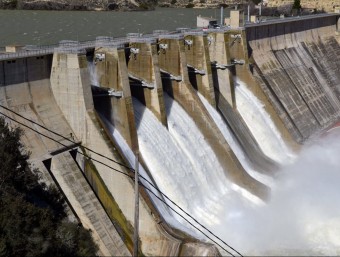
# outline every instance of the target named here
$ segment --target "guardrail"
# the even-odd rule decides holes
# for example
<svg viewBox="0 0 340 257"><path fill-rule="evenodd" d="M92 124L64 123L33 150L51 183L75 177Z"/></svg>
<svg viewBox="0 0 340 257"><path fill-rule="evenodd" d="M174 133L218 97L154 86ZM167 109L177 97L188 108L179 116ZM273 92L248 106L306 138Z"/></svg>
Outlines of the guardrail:
<svg viewBox="0 0 340 257"><path fill-rule="evenodd" d="M279 18L273 19L263 20L257 23L247 23L245 24L245 28L250 27L262 26L263 25L277 24L289 22L305 20L319 18L331 17L336 16L340 16L340 13L325 13L321 14L314 14L299 16L289 17Z"/></svg>
<svg viewBox="0 0 340 257"><path fill-rule="evenodd" d="M39 50L29 51L22 51L14 53L10 53L0 54L0 60L8 60L20 58L31 57L35 56L51 54L54 52L54 48L50 48L52 49Z"/></svg>
<svg viewBox="0 0 340 257"><path fill-rule="evenodd" d="M18 52L12 53L5 53L5 47L0 47L0 60L8 60L50 54L56 51L58 52L77 53L84 53L86 48L93 48L97 46L101 46L123 48L127 44L131 42L150 43L155 43L159 39L175 39L179 40L184 39L184 35L204 35L210 32L218 32L222 33L230 29L230 27L220 27L222 28L199 29L181 28L177 28L176 31L156 30L152 34L128 33L126 37L114 38L103 36L105 37L96 37L97 40L77 42L79 41L63 40L59 44L47 45L28 45ZM246 23L244 27L237 28L243 30L248 27L251 27L272 24L283 23L293 21L303 20L335 16L340 16L340 13L324 13L326 14L321 14L290 17L272 20L262 21L258 23Z"/></svg>

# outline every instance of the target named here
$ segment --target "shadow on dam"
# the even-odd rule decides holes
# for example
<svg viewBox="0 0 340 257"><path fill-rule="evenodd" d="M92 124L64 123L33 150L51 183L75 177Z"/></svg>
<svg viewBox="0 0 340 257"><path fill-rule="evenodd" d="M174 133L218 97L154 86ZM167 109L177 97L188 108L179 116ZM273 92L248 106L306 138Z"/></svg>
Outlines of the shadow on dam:
<svg viewBox="0 0 340 257"><path fill-rule="evenodd" d="M100 47L85 53L55 53L43 58L30 57L8 62L2 60L0 68L1 101L53 127L60 125L65 135L75 135L79 142L119 162L114 164L105 159L107 166L90 169L88 160L84 160L85 172L111 218L124 217L117 226L129 225L125 235L130 235L132 230L134 189L132 178L111 172L110 167L117 168L126 175L134 164L136 150L140 153L140 169L150 182L205 225L218 233L248 254L278 253L266 244L276 237L270 229L289 237L284 224L294 223L292 229L301 228L308 243L305 249L315 247L317 239L311 239L307 228L312 216L319 211L309 207L310 213L304 212L305 203L296 197L301 195L298 182L306 186L313 197L302 196L309 202L318 197L314 190L315 184L324 190L323 179L322 169L329 166L335 172L339 165L332 166L333 155L324 146L304 155L305 163L319 155L329 164L316 165L312 162L306 166L298 162L291 165L293 171L286 181L281 179L282 173L281 168L287 164L291 153L286 144L288 140L301 143L315 138L339 120L340 116L339 62L340 50L331 17L326 17L323 23L303 21L300 27L295 28L296 23L244 28L238 35L238 41L233 50L222 48L228 58L218 60L218 64L225 64L216 69L207 51L204 58L197 57L196 52L186 48L182 39L163 39L162 43L168 43L167 50L158 55L156 38L150 43L141 42L133 43L133 47L140 50L139 55L132 56L127 45L116 47ZM141 188L142 231L141 236L143 250L150 256L169 255L185 256L185 249L199 257L209 245L201 242L205 240L162 202ZM237 35L220 32L220 39L224 48ZM194 47L208 50L209 45L205 34L196 37L202 41ZM52 161L72 163L67 153L64 157L52 157ZM243 65L229 67L234 59L245 59ZM34 150L34 158L41 153L38 149L46 143L41 140ZM94 65L93 58L97 53L106 58ZM321 224L315 227L314 232L320 237ZM331 198L326 210L330 210L336 199ZM297 243L288 238L289 246L300 247ZM302 218L306 219L306 227L298 225ZM117 213L112 212L113 200L117 201L115 206ZM293 181L294 190L290 192L289 181ZM57 122L52 122L55 113L59 117ZM254 242L264 244L258 249ZM314 176L311 185L309 174ZM50 93L40 88L52 89ZM287 141L282 133L288 133ZM186 54L192 62L187 63ZM195 58L205 63L200 62L194 63ZM244 35L249 35L248 42Z"/></svg>

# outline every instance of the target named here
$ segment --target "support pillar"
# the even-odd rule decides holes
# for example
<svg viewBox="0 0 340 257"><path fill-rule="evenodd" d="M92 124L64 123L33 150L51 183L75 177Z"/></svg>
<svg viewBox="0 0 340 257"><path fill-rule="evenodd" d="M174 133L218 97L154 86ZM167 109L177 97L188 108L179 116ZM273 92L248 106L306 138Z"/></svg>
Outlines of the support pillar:
<svg viewBox="0 0 340 257"><path fill-rule="evenodd" d="M100 87L108 88L116 92L122 92L122 97L104 97L107 99L99 99L95 109L100 109L104 115L108 117L114 126L120 133L122 135L133 151L138 150L138 142L133 108L132 101L132 97L129 83L128 70L126 64L126 59L124 45L118 45L107 47L96 47L94 56L102 57L102 61L96 61L95 70ZM109 103L105 102L109 100Z"/></svg>
<svg viewBox="0 0 340 257"><path fill-rule="evenodd" d="M208 101L212 106L216 107L215 97L214 90L212 73L210 60L208 40L206 34L202 31L189 31L184 33L185 51L186 56L190 82Z"/></svg>
<svg viewBox="0 0 340 257"><path fill-rule="evenodd" d="M167 126L166 116L163 97L163 92L160 72L158 62L158 54L156 42L156 38L152 37L145 38L143 37L131 37L129 47L129 55L127 58L129 75L132 93L136 93L137 98L144 103L146 107L150 109L161 123L165 126Z"/></svg>
<svg viewBox="0 0 340 257"><path fill-rule="evenodd" d="M222 95L233 108L236 108L235 93L234 83L232 77L232 71L233 67L230 56L229 47L230 44L235 43L229 41L229 37L225 33L225 31L221 30L213 30L209 31L207 39L211 63L212 65L212 72L213 76L214 86Z"/></svg>

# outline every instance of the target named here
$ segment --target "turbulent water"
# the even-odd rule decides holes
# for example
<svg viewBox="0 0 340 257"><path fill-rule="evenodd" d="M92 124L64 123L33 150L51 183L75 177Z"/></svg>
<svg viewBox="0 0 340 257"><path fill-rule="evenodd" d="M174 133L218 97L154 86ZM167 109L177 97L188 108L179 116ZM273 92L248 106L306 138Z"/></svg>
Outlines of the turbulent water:
<svg viewBox="0 0 340 257"><path fill-rule="evenodd" d="M273 182L272 178L262 174L255 170L253 168L250 162L246 156L243 150L233 135L231 131L221 116L215 108L209 104L209 102L200 94L198 94L201 100L205 107L208 111L212 118L231 148L237 157L243 167L247 172L249 174L256 179L261 182L267 185L271 185Z"/></svg>
<svg viewBox="0 0 340 257"><path fill-rule="evenodd" d="M188 116L178 103L165 94L166 105L168 117L168 130L158 121L154 115L139 102L135 98L133 102L135 109L138 137L140 149L142 155L158 186L172 199L192 215L205 225L210 226L220 222L222 215L227 207L229 201L238 201L253 204L240 194L237 187L229 182L226 178L222 168L208 144L190 116Z"/></svg>
<svg viewBox="0 0 340 257"><path fill-rule="evenodd" d="M340 196L338 185L340 181L340 175L338 171L340 166L340 143L330 136L324 138L303 150L297 161L283 169L276 179L275 184L271 183L272 191L270 202L263 204L256 204L241 195L226 178L211 149L204 139L194 122L177 103L165 95L165 100L168 118L168 130L160 123L152 113L136 100L134 102L140 147L141 152L158 186L176 202L210 229L242 253L248 255L337 255L340 244L340 208L336 204ZM218 120L217 113L209 110L226 138L230 137ZM237 155L242 158L242 153L233 146ZM189 226L186 222L177 217L184 225ZM242 164L248 169L247 163L241 160Z"/></svg>
<svg viewBox="0 0 340 257"><path fill-rule="evenodd" d="M338 134L324 138L303 150L296 163L284 169L276 180L277 186L272 188L272 194L270 202L263 206L251 207L238 203L230 208L221 223L214 227L215 232L221 235L232 245L248 255L259 255L263 254L270 255L330 255L334 256L340 254L340 208L338 201L340 194L339 186L340 178L339 168L340 164L340 143ZM226 228L234 233L226 233Z"/></svg>
<svg viewBox="0 0 340 257"><path fill-rule="evenodd" d="M285 143L276 127L268 114L265 110L263 104L249 91L244 83L238 79L234 79L235 87L235 92L236 96L237 108L239 112L249 128L264 154L275 161L281 163L289 163L293 161L294 157L290 150Z"/></svg>

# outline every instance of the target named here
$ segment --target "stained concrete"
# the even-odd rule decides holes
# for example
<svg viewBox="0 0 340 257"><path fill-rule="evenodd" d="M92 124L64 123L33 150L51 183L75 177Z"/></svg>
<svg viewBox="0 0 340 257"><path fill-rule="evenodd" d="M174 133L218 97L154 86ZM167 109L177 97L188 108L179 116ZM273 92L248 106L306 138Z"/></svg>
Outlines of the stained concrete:
<svg viewBox="0 0 340 257"><path fill-rule="evenodd" d="M121 239L119 234L113 225L110 219L94 193L75 161L69 152L64 152L52 158L50 170L57 182L59 186L67 197L73 208L82 222L83 226L88 229L91 229L93 238L99 249L99 256L129 256L131 255L123 241Z"/></svg>
<svg viewBox="0 0 340 257"><path fill-rule="evenodd" d="M205 97L212 106L216 106L214 91L213 82L213 78L209 53L209 43L207 37L204 32L198 32L194 33L186 32L184 39L187 44L185 44L185 51L188 68L190 82L194 87L199 92Z"/></svg>
<svg viewBox="0 0 340 257"><path fill-rule="evenodd" d="M128 75L128 71L126 64L125 49L111 48L104 48L103 47L95 49L95 54L101 53L105 55L105 59L102 61L98 61L95 65L95 72L100 86L112 89L118 92L122 92L122 97L99 97L94 99L97 109L100 109L105 116L112 122L134 152L138 149L137 134L134 119L132 104L131 93ZM89 65L94 65L94 64L89 63ZM96 78L93 76L92 80ZM91 81L95 83L98 81Z"/></svg>
<svg viewBox="0 0 340 257"><path fill-rule="evenodd" d="M70 125L74 128L75 133L81 140L83 145L88 147L120 163L124 161L116 150L112 142L108 139L102 126L98 119L95 111L93 105L91 90L91 84L89 78L89 72L85 63L87 64L86 55L81 55L60 53L54 55L51 78L52 90L56 100ZM178 255L179 247L179 242L164 231L162 226L158 224L160 220L156 219L151 210L144 200L141 198L140 209L140 220L139 233L142 244L141 247L143 254L154 256L173 256ZM130 224L133 224L134 216L134 186L131 179L121 174L112 171L111 167L124 173L128 172L125 168L102 157L94 154L87 153L104 163L109 167L94 163L104 185L112 196L114 200L118 205L122 213ZM68 115L71 107L77 112L73 115ZM132 251L131 243L127 248ZM110 205L104 207L109 209ZM130 233L130 240L133 235ZM69 104L65 101L69 101Z"/></svg>
<svg viewBox="0 0 340 257"><path fill-rule="evenodd" d="M339 45L335 37L336 26L335 17L327 17L322 19L304 20L297 23L297 21L246 29L249 42L249 50L255 62L254 73L262 88L294 138L298 142L303 142L323 129L335 123L339 118Z"/></svg>
<svg viewBox="0 0 340 257"><path fill-rule="evenodd" d="M235 93L234 84L231 72L229 68L227 67L231 65L230 51L229 53L230 45L235 43L234 40L230 42L229 40L229 36L223 31L209 32L207 38L209 41L208 45L210 60L210 62L215 64L212 67L212 71L214 87L218 89L218 90L227 101L232 106L236 109ZM216 64L226 66L225 68L217 68Z"/></svg>
<svg viewBox="0 0 340 257"><path fill-rule="evenodd" d="M205 138L212 148L221 164L224 168L227 176L235 183L261 198L266 199L268 195L268 189L266 186L252 178L243 168L235 155L210 116L208 112L200 101L195 91L190 84L186 67L187 67L186 63L185 46L183 41L170 38L163 38L162 42L169 45L168 49L164 54L159 56L159 63L162 70L170 71L174 74L181 77L181 81L172 80L168 77L163 77L163 89L181 105L184 109L193 119L203 134ZM175 67L171 65L175 63Z"/></svg>
<svg viewBox="0 0 340 257"><path fill-rule="evenodd" d="M139 42L137 37L137 39L132 38L129 46L130 48L130 52L127 57L127 61L128 71L130 75L148 84L149 88L143 85L140 81L132 80L130 84L131 84L131 88L138 98L151 110L159 121L165 126L167 126L167 122L164 103L160 72L158 62L158 47L155 40L148 41L144 42ZM131 51L131 48L135 48L139 50L138 54L134 55Z"/></svg>

